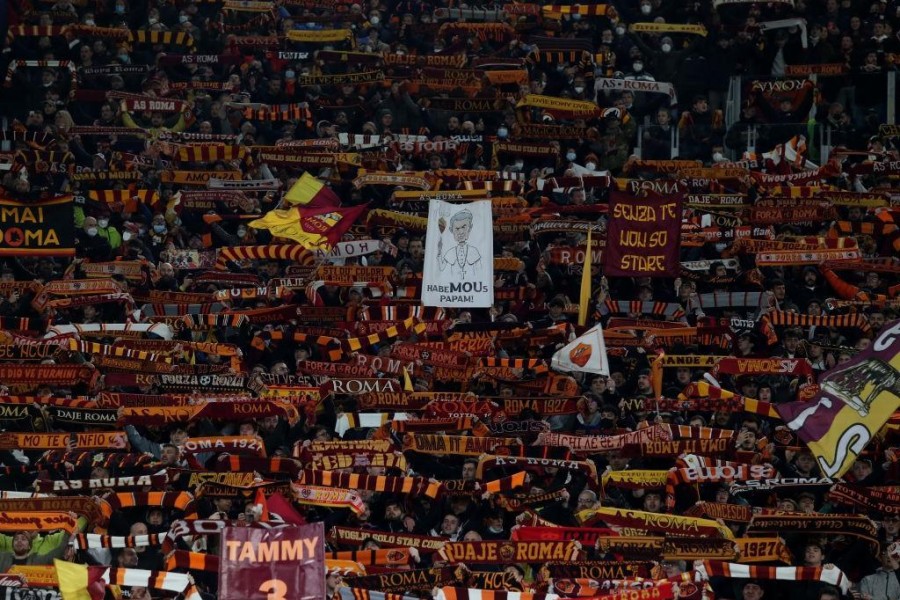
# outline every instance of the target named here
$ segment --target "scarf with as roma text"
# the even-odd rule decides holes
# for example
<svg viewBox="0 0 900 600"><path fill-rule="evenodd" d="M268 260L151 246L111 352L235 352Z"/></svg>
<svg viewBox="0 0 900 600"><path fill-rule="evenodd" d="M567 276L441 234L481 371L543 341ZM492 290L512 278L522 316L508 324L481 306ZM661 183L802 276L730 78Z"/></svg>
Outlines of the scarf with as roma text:
<svg viewBox="0 0 900 600"><path fill-rule="evenodd" d="M712 538L734 539L731 530L715 521L707 519L666 514L652 513L647 511L627 510L603 507L599 507L581 511L576 515L583 525L589 526L593 522L601 521L609 525L624 527L636 527L647 531L667 533L677 535L702 536Z"/></svg>
<svg viewBox="0 0 900 600"><path fill-rule="evenodd" d="M590 461L582 461L563 459L528 456L507 456L483 455L479 459L476 469L476 478L483 478L484 470L496 467L506 467L531 471L540 471L548 467L576 471L582 473L592 481L594 486L599 486L599 479L595 464Z"/></svg>
<svg viewBox="0 0 900 600"><path fill-rule="evenodd" d="M39 479L34 481L33 486L36 492L60 494L73 493L79 494L86 491L103 490L123 490L153 487L164 487L168 481L165 475L141 475L139 476L123 476L103 478L58 480L51 480Z"/></svg>
<svg viewBox="0 0 900 600"><path fill-rule="evenodd" d="M219 568L219 555L181 550L175 550L166 557L165 569L169 570L182 569L196 571L203 571L213 573L217 573Z"/></svg>

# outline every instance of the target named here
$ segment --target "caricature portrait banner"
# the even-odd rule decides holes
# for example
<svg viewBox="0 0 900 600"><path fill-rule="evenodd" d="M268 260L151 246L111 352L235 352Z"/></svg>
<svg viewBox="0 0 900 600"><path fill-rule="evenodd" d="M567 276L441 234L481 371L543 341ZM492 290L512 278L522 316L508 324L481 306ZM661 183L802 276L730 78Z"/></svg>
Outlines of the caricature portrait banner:
<svg viewBox="0 0 900 600"><path fill-rule="evenodd" d="M487 200L461 204L432 200L429 207L429 211L423 279L422 303L426 306L455 307L491 307L494 299L493 280L493 234L491 202Z"/></svg>

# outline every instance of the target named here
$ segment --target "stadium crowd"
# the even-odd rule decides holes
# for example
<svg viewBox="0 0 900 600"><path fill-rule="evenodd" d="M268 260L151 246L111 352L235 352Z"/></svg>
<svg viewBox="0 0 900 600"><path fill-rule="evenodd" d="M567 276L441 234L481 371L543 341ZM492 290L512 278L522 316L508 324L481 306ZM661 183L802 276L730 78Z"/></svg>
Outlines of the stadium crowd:
<svg viewBox="0 0 900 600"><path fill-rule="evenodd" d="M53 559L190 576L182 590L121 575L104 592L114 598L217 597L218 541L201 523L325 522L328 598L456 597L523 592L564 597L852 600L900 600L900 415L897 353L842 379L861 353L883 350L897 334L900 249L895 67L900 53L900 2L852 0L617 0L606 5L326 0L6 0L0 162L0 579L6 598L56 599ZM494 217L494 304L488 308L421 305L429 201L491 199ZM614 194L678 196L682 212L677 277L605 276ZM895 403L837 471L779 407L816 399L826 387L865 418ZM608 375L551 369L553 355L598 322L604 329ZM339 239L317 247L305 220L297 236L250 224L295 204L312 215L344 215ZM582 294L582 268L588 255L590 294Z"/></svg>

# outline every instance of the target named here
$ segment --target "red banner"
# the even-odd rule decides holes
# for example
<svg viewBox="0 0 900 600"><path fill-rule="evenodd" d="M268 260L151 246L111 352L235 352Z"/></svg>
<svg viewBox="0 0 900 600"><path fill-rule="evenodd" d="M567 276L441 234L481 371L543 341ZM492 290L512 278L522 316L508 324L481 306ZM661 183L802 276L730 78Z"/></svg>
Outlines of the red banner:
<svg viewBox="0 0 900 600"><path fill-rule="evenodd" d="M315 524L268 529L241 527L225 527L222 532L221 555L219 566L219 599L224 600L266 600L270 598L325 598L325 576L324 526L321 522Z"/></svg>
<svg viewBox="0 0 900 600"><path fill-rule="evenodd" d="M677 277L679 273L680 234L683 196L679 194L663 195L647 190L639 191L637 196L613 189L610 193L610 219L607 237L607 247L603 268L604 274L608 276L663 277Z"/></svg>

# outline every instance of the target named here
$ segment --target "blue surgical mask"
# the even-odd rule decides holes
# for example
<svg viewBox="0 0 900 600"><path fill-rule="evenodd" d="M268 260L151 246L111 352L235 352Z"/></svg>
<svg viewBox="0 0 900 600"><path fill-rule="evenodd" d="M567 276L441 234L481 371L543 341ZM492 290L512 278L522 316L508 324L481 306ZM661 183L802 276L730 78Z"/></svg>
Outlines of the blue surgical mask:
<svg viewBox="0 0 900 600"><path fill-rule="evenodd" d="M155 233L161 234L165 233L167 229L166 225L162 224L156 224L152 226Z"/></svg>
<svg viewBox="0 0 900 600"><path fill-rule="evenodd" d="M506 138L508 134L508 129L504 127L498 128L497 135L500 138Z"/></svg>
<svg viewBox="0 0 900 600"><path fill-rule="evenodd" d="M566 159L571 162L576 160L577 156L575 152L568 152L566 155Z"/></svg>
<svg viewBox="0 0 900 600"><path fill-rule="evenodd" d="M118 14L124 14L125 12L125 6L121 5L116 5L115 8L115 13Z"/></svg>

